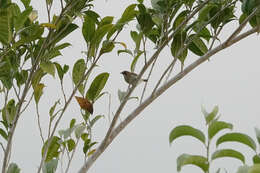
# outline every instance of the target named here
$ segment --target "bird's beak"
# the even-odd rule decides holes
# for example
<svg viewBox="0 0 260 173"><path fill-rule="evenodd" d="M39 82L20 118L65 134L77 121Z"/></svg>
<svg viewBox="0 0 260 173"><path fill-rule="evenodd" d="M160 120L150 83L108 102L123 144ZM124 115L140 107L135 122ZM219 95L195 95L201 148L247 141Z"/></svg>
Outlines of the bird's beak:
<svg viewBox="0 0 260 173"><path fill-rule="evenodd" d="M122 72L119 74L123 74L123 72Z"/></svg>

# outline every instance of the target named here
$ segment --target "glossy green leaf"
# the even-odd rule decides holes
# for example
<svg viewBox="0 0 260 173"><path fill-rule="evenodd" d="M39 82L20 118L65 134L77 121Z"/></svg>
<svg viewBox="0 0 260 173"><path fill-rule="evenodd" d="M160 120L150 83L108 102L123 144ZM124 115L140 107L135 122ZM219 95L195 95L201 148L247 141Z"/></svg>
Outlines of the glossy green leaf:
<svg viewBox="0 0 260 173"><path fill-rule="evenodd" d="M103 18L102 18L99 24L97 25L100 27L104 25L111 24L113 21L114 17L112 16L107 16Z"/></svg>
<svg viewBox="0 0 260 173"><path fill-rule="evenodd" d="M222 121L213 121L210 125L209 123L208 132L209 139L211 139L220 131L225 129L229 129L231 130L233 129L233 125L229 123Z"/></svg>
<svg viewBox="0 0 260 173"><path fill-rule="evenodd" d="M177 158L177 170L178 172L181 171L181 168L186 165L192 165L196 166L200 168L205 172L208 171L209 165L208 161L206 160L208 159L202 156L196 155L183 154L181 155Z"/></svg>
<svg viewBox="0 0 260 173"><path fill-rule="evenodd" d="M21 170L20 169L16 163L13 163L9 164L7 171L7 173L20 173Z"/></svg>
<svg viewBox="0 0 260 173"><path fill-rule="evenodd" d="M75 149L76 145L75 141L73 139L69 139L67 142L68 151L70 152L71 151Z"/></svg>
<svg viewBox="0 0 260 173"><path fill-rule="evenodd" d="M34 97L36 104L38 104L41 97L43 93L43 88L46 86L42 83L37 84L34 88Z"/></svg>
<svg viewBox="0 0 260 173"><path fill-rule="evenodd" d="M211 159L212 160L214 160L219 158L228 157L235 158L243 162L244 164L245 162L245 158L243 154L235 150L231 149L221 149L216 151L212 154Z"/></svg>
<svg viewBox="0 0 260 173"><path fill-rule="evenodd" d="M24 84L25 84L26 81L28 77L28 72L25 70L23 70L19 73L18 71L15 76L17 83L18 86L20 86Z"/></svg>
<svg viewBox="0 0 260 173"><path fill-rule="evenodd" d="M0 42L6 45L7 44L11 41L12 37L11 19L11 16L7 9L0 9L0 17L1 15L0 20Z"/></svg>
<svg viewBox="0 0 260 173"><path fill-rule="evenodd" d="M109 75L109 73L102 73L97 76L96 77L91 84L91 85L86 94L86 98L88 98L88 100L95 101L95 100L99 95L104 87L108 79Z"/></svg>
<svg viewBox="0 0 260 173"><path fill-rule="evenodd" d="M260 164L255 164L249 168L248 173L259 173L260 171Z"/></svg>
<svg viewBox="0 0 260 173"><path fill-rule="evenodd" d="M46 162L50 161L54 158L57 158L59 156L60 150L59 152L60 144L60 138L56 136L54 136L51 140L50 145L48 149L47 155L45 161ZM49 140L47 140L44 144L42 148L42 157L44 153L47 148L46 149Z"/></svg>
<svg viewBox="0 0 260 173"><path fill-rule="evenodd" d="M51 76L55 77L55 65L51 62L49 61L45 62L45 61L41 63L40 66L43 71L47 73L53 75Z"/></svg>
<svg viewBox="0 0 260 173"><path fill-rule="evenodd" d="M137 13L136 9L135 11L136 5L137 4L132 4L128 6L124 11L119 21L118 22L118 23L123 24L125 24L132 20L133 20Z"/></svg>
<svg viewBox="0 0 260 173"><path fill-rule="evenodd" d="M251 148L255 151L256 151L256 145L253 139L249 136L245 134L239 133L228 133L224 135L219 138L216 143L217 146L222 143L227 142L238 142L246 145Z"/></svg>
<svg viewBox="0 0 260 173"><path fill-rule="evenodd" d="M75 85L79 85L78 84L82 79L82 78L85 73L86 69L86 65L84 59L80 59L74 64L72 72L72 79ZM84 95L84 88L83 84L81 84L78 89L82 95L83 93Z"/></svg>
<svg viewBox="0 0 260 173"><path fill-rule="evenodd" d="M260 164L260 155L254 155L253 158L253 163L256 164Z"/></svg>
<svg viewBox="0 0 260 173"><path fill-rule="evenodd" d="M8 137L8 136L6 132L1 128L0 129L0 136L2 136L6 141Z"/></svg>
<svg viewBox="0 0 260 173"><path fill-rule="evenodd" d="M189 45L188 47L189 49L190 50L195 54L199 56L203 56L206 52L207 54L208 49L204 42L198 37L197 36L192 34L193 35L189 36L189 39L192 39L192 41Z"/></svg>
<svg viewBox="0 0 260 173"><path fill-rule="evenodd" d="M53 159L49 161L44 163L42 170L43 170L43 173L55 173L58 165L58 159Z"/></svg>
<svg viewBox="0 0 260 173"><path fill-rule="evenodd" d="M203 143L205 143L205 137L203 133L204 132L202 132L198 129L196 129L190 126L186 125L180 125L182 126L178 126L173 129L170 133L169 138L169 142L171 143L176 139L183 136L191 136L199 140Z"/></svg>
<svg viewBox="0 0 260 173"><path fill-rule="evenodd" d="M16 19L14 25L16 32L17 32L21 29L23 28L24 24L28 18L28 17L32 11L32 7L30 7L28 8L19 15Z"/></svg>
<svg viewBox="0 0 260 173"><path fill-rule="evenodd" d="M82 33L86 42L89 43L92 39L94 35L95 31L95 21L90 17L86 15L84 18L83 26L82 29Z"/></svg>

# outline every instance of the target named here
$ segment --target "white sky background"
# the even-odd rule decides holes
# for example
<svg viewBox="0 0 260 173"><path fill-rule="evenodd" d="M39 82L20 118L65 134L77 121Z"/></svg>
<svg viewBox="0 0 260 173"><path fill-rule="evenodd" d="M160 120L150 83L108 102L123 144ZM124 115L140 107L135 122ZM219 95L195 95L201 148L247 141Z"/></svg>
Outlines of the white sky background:
<svg viewBox="0 0 260 173"><path fill-rule="evenodd" d="M182 153L197 154L205 154L201 143L189 137L176 140L171 147L168 141L168 134L176 125L187 124L202 130L206 130L203 116L200 109L203 104L209 112L214 105L218 105L222 116L221 120L234 123L234 131L244 132L255 138L254 126L260 127L259 120L260 113L259 104L260 73L259 45L259 36L255 34L250 37L212 57L209 62L204 63L161 96L124 130L96 162L89 172L94 173L117 173L148 172L152 173L165 172L176 172L176 157ZM41 143L38 129L36 125L36 116L34 106L31 106L28 112L23 115L16 132L12 160L17 163L23 172L35 172L39 164ZM124 54L117 56L116 51L114 53L103 56L94 76L102 72L109 72L110 76L105 91L109 91L112 95L112 113L116 110L119 104L117 96L118 89L124 90L127 86L120 74L122 70L129 70L131 58ZM57 81L50 77L43 78L47 83L42 100L40 102L41 120L46 130L49 109L56 99L62 96L56 94L60 89ZM64 57L56 58L57 62L61 58L65 63L71 65L79 58L83 57L80 52L85 50L86 46L81 35L81 30L77 30L66 40L73 45L62 52ZM94 10L98 11L102 16L117 16L121 15L126 6L136 1L126 0L96 0ZM59 129L68 127L70 119L75 118L81 121L79 107L74 99L63 120ZM213 170L217 167L226 167L229 172L233 172L242 163L233 159L221 159L213 162ZM109 124L107 118L101 120L96 124L94 132L97 141L101 140ZM94 107L96 114L107 114L108 108L108 97L104 96ZM79 170L83 162L82 148L80 148L69 171L73 173ZM32 1L34 8L39 10L40 22L46 22L46 13L43 1ZM171 56L169 48L161 54L160 63L154 73L154 78L158 78L160 68L166 64L164 60ZM240 145L223 144L219 147L234 146L238 149L242 149L244 154L251 157L253 153L248 147ZM131 49L133 45L127 32L119 37L118 41L124 41ZM200 173L201 169L191 166L185 166L182 172ZM121 117L124 118L137 103L133 99ZM69 94L73 85L67 75L66 90ZM199 57L189 54L187 64ZM235 27L229 24L225 29L225 33ZM153 53L154 49L149 49L149 54ZM115 50L123 47L118 45ZM142 83L138 88L142 88Z"/></svg>

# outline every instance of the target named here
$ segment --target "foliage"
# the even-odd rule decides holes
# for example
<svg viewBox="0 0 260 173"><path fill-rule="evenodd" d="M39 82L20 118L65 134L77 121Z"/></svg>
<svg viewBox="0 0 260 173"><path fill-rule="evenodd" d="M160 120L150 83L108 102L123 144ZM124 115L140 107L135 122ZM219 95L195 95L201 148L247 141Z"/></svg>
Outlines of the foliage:
<svg viewBox="0 0 260 173"><path fill-rule="evenodd" d="M19 166L10 160L12 148L16 127L24 112L34 102L38 126L42 142L41 153L42 157L37 172L55 172L58 166L62 164L63 160L67 161L65 172L68 172L76 150L82 143L83 160L87 160L81 168L79 172L86 172L114 139L127 125L159 96L178 81L213 55L254 33L259 31L260 18L259 1L253 0L240 1L236 0L205 0L151 0L151 7L146 1L138 0L128 5L115 22L115 16L103 16L95 11L94 0L60 0L60 6L55 6L53 0L45 0L47 21L41 23L37 18L37 10L31 6L31 0L21 0L22 7L10 0L0 0L0 86L1 108L0 143L3 153L2 172L20 172ZM110 74L100 66L103 56L113 51L116 47L119 56L123 53L130 57L129 71L134 72L140 71L136 79L141 79L144 72L148 74L148 81L155 76L151 73L157 66L160 53L165 49L171 52L172 56L168 58L168 67L160 70L160 76L151 93L146 90L148 82L144 85L142 94L132 95L138 83L130 86L124 91L117 89L119 101L118 110L111 111L111 100L101 102L109 105L109 113L100 113L95 109L96 103L103 95L112 95L105 90L107 83L110 79ZM211 141L220 130L227 129L232 129L232 124L218 120L217 107L210 113L203 111L208 129L207 139L203 132L190 126L180 126L174 129L170 136L170 143L184 135L190 135L202 142L205 146L209 146ZM62 50L70 48L71 43L63 41L74 31L81 29L86 47L83 57L77 58L73 64L64 64L62 57ZM49 109L48 127L43 129L40 119L43 115L40 110L42 97L49 95L43 91L49 86L44 78L49 77L60 84L60 94L58 100L50 100L51 105ZM178 171L183 165L194 164L198 166L205 172L210 168L209 156L203 156L184 154L178 158ZM228 133L217 139L217 146L228 141L243 143L254 151L256 150L256 142L247 135L240 133ZM57 129L74 97L79 102L78 111L83 119L77 121L74 116L66 129ZM110 123L103 140L98 142L94 140L93 127L101 118L108 118ZM228 156L236 158L244 162L243 154L233 149L223 149L215 151L212 155L211 160ZM140 102L125 119L119 121L121 113L127 102L134 98ZM237 27L225 41L220 37L222 29L232 22ZM118 36L127 28L129 23L134 23L136 28L131 28L128 42L118 40ZM240 172L253 172L259 169L258 164L251 167L241 167ZM73 88L69 91L64 82L64 78L69 78L71 73ZM170 78L177 61L181 66L181 70L177 72L175 76ZM189 56L199 57L193 63L187 64ZM75 23L77 18L82 19L82 29ZM242 31L248 22L251 28L242 34ZM254 163L260 163L258 155L254 155L253 159ZM258 144L260 140L260 131L256 130ZM96 68L100 68L102 72L98 74L94 73ZM152 46L155 50L147 51L147 45ZM59 14L53 14L53 8L58 9ZM111 121L109 116L111 112L115 112ZM128 46L132 40L134 48ZM76 96L77 91L81 96ZM162 80L166 81L163 85Z"/></svg>
<svg viewBox="0 0 260 173"><path fill-rule="evenodd" d="M216 105L213 110L209 114L202 106L202 110L206 122L207 130L206 135L198 129L188 126L183 125L175 127L170 133L169 137L169 141L171 144L178 138L185 136L191 136L203 143L203 145L206 155L192 155L184 153L177 157L177 171L180 172L182 167L186 165L193 165L200 168L204 172L210 172L210 166L214 163L213 161L217 159L223 159L227 157L236 159L241 161L242 165L238 168L237 173L251 173L255 171L259 171L259 154L257 154L256 146L256 142L249 136L245 134L236 132L226 133L220 136L216 136L220 131L227 130L233 130L233 124L224 121L220 121L220 116L218 116L218 108ZM245 145L253 150L255 154L252 158L254 164L251 166L246 165L245 157L244 154L236 149L230 148L219 148L219 145L228 142L237 142ZM259 137L259 129L255 128L257 140ZM216 149L212 151L214 144L211 143L214 141L216 141L215 145ZM259 140L257 143L259 148L260 145ZM223 167L218 169L218 173Z"/></svg>

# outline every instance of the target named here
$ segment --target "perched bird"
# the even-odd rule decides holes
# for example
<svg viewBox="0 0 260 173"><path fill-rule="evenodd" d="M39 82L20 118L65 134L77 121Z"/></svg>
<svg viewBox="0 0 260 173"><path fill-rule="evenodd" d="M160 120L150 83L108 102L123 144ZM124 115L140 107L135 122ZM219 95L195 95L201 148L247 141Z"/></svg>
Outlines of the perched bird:
<svg viewBox="0 0 260 173"><path fill-rule="evenodd" d="M127 71L124 71L120 73L123 74L125 80L128 84L132 85L136 82L137 78L138 75L135 73ZM139 79L141 80L137 82L139 83L140 82L147 82L147 79Z"/></svg>

